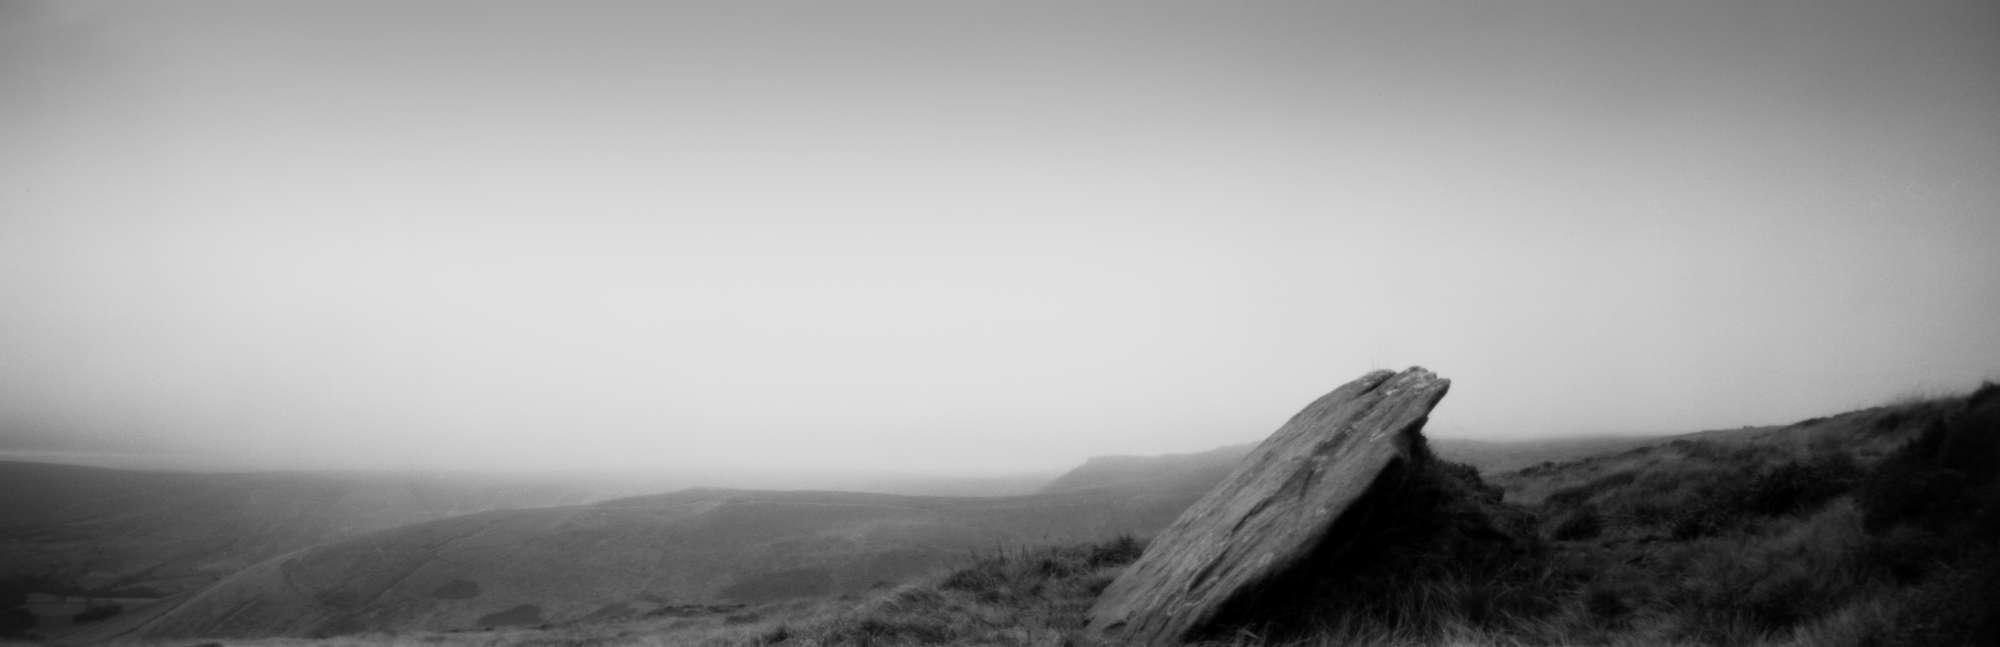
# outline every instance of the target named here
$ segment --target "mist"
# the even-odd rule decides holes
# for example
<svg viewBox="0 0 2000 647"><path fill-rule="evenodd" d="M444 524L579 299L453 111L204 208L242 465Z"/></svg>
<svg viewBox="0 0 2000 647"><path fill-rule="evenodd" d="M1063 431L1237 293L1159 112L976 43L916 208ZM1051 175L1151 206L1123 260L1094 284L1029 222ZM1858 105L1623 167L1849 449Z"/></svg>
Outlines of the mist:
<svg viewBox="0 0 2000 647"><path fill-rule="evenodd" d="M1424 365L1455 381L1430 434L1485 439L1678 432L1795 420L2000 376L2000 4L1984 2L1066 3L859 2L832 3L0 3L0 349L0 450L157 456L231 469L580 470L698 474L724 485L847 471L980 476L1058 470L1094 455L1189 452L1260 439L1311 399L1369 369Z"/></svg>

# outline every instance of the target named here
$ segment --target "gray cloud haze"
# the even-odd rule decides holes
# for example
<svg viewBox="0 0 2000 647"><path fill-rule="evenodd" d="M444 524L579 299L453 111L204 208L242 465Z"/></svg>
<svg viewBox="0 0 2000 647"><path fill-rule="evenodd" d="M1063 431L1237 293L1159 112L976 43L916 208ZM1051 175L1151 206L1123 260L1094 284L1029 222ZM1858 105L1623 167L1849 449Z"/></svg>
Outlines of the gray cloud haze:
<svg viewBox="0 0 2000 647"><path fill-rule="evenodd" d="M1056 468L1095 454L1191 451L1261 438L1311 398L1371 368L1425 365L1455 380L1432 433L1483 438L1674 431L1788 421L2000 375L2000 3L1985 1L982 3L859 1L794 3L180 2L0 3L0 363L0 436L21 447L178 452L252 466L797 470L829 466L968 474Z"/></svg>

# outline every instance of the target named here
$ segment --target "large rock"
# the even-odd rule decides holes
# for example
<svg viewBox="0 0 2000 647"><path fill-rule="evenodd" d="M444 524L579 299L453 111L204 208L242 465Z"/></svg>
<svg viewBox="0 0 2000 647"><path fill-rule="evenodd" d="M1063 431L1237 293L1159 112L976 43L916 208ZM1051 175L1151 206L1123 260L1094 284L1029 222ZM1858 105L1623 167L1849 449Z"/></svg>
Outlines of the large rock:
<svg viewBox="0 0 2000 647"><path fill-rule="evenodd" d="M1409 460L1429 412L1445 396L1450 382L1416 366L1400 373L1376 370L1312 402L1243 459L1233 472L1152 541L1145 553L1102 593L1091 612L1090 632L1107 641L1130 644L1159 644L1186 641L1208 630L1219 614L1302 563L1328 540L1331 529L1392 465Z"/></svg>

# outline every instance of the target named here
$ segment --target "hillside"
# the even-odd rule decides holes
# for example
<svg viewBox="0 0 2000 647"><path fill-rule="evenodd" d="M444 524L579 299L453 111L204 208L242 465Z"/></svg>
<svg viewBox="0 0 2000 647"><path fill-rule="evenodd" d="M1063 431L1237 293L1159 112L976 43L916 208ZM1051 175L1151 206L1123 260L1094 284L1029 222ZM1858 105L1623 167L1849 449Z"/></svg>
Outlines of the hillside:
<svg viewBox="0 0 2000 647"><path fill-rule="evenodd" d="M1428 439L1430 448L1440 457L1453 462L1471 466L1484 474L1496 474L1520 469L1544 463L1561 462L1670 441L1671 436L1610 436L1606 435L1544 438L1515 440L1487 440L1446 437L1432 437Z"/></svg>
<svg viewBox="0 0 2000 647"><path fill-rule="evenodd" d="M1253 446L1244 444L1227 446L1204 452L1153 456L1120 455L1092 457L1082 465L1058 477L1042 487L1043 493L1068 492L1104 488L1158 488L1205 489L1224 477Z"/></svg>
<svg viewBox="0 0 2000 647"><path fill-rule="evenodd" d="M299 549L388 528L500 508L581 503L604 497L602 490L574 481L465 474L431 475L400 473L203 473L123 470L34 463L0 463L0 610L9 614L0 631L66 632L67 616L97 606L96 615L115 614L150 604L154 600L197 590L255 563ZM25 618L15 610L28 600L39 601Z"/></svg>
<svg viewBox="0 0 2000 647"><path fill-rule="evenodd" d="M1221 480L1254 445L1238 444L1197 453L1144 456L1124 455L1093 457L1084 464L1058 477L1043 487L1042 492L1062 492L1104 487L1138 488L1142 487L1205 488ZM1632 437L1628 436L1585 437L1497 441L1456 438L1428 438L1430 450L1446 460L1471 466L1483 473L1491 474L1515 470L1542 463L1562 461L1671 441L1673 436Z"/></svg>
<svg viewBox="0 0 2000 647"><path fill-rule="evenodd" d="M617 476L366 473L211 473L116 469L42 463L0 462L0 614L0 636L21 634L90 636L120 634L184 601L187 595L272 557L373 532L492 510L576 505L629 494L646 484L689 478L670 475L642 478ZM866 491L973 497L1034 490L1039 484L1022 476L975 478L879 473L801 475L797 481L833 483ZM883 572L899 578L905 574L884 566Z"/></svg>
<svg viewBox="0 0 2000 647"><path fill-rule="evenodd" d="M50 592L161 595L194 589L253 563L289 551L371 531L498 508L581 503L600 497L602 492L578 484L549 480L463 475L444 476L391 473L263 473L217 474L120 470L34 463L0 463L0 581L36 580Z"/></svg>
<svg viewBox="0 0 2000 647"><path fill-rule="evenodd" d="M1201 493L1201 489L1147 489L1108 489L1018 497L952 498L825 492L772 492L702 489L588 505L488 512L383 531L286 555L251 567L179 603L132 634L149 638L331 635L363 631L445 630L630 616L712 604L753 603L863 591L880 584L906 581L994 547L1076 542L1159 528Z"/></svg>

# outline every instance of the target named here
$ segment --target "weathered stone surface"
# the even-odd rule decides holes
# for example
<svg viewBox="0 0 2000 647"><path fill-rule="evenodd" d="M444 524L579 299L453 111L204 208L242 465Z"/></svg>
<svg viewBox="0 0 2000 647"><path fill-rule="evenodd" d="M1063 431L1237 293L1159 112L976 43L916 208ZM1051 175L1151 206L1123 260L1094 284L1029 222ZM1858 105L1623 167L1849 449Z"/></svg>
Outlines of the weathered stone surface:
<svg viewBox="0 0 2000 647"><path fill-rule="evenodd" d="M1376 370L1312 402L1250 453L1232 473L1155 538L1143 555L1102 593L1091 612L1090 632L1107 641L1124 644L1162 644L1184 641L1205 630L1223 608L1301 563L1325 542L1336 521L1392 465L1411 459L1411 448L1430 412L1446 393L1450 382L1415 366L1400 373Z"/></svg>

